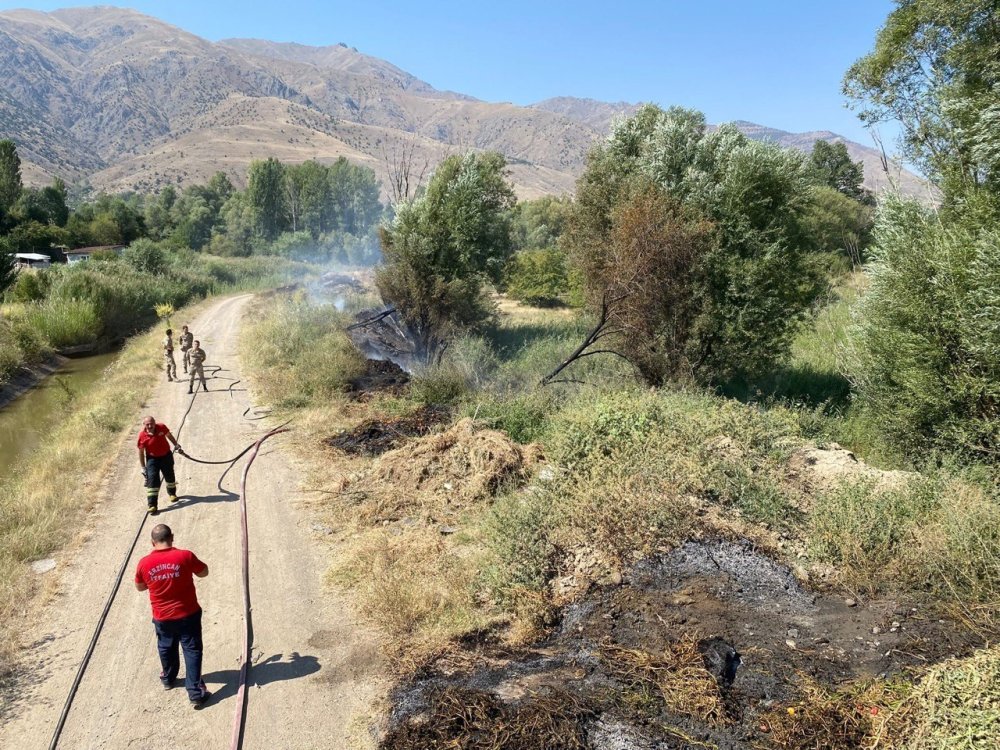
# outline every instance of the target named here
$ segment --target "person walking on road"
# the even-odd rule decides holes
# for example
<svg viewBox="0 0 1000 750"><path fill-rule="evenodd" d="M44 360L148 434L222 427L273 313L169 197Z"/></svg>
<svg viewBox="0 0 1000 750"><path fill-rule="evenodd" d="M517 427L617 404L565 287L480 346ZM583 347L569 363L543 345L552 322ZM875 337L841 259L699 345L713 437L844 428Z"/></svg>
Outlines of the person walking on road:
<svg viewBox="0 0 1000 750"><path fill-rule="evenodd" d="M158 515L158 495L162 477L165 482L170 503L177 503L176 485L174 467L174 458L170 448L170 443L180 450L180 446L166 425L157 422L152 415L143 418L143 426L138 436L137 445L140 465L145 479L147 510L150 515Z"/></svg>
<svg viewBox="0 0 1000 750"><path fill-rule="evenodd" d="M176 364L173 356L174 344L172 337L172 329L168 328L165 333L166 334L162 344L165 358L166 372L168 383L177 380Z"/></svg>
<svg viewBox="0 0 1000 750"><path fill-rule="evenodd" d="M210 695L202 679L203 642L202 637L202 610L197 599L193 576L203 578L208 575L208 566L191 551L174 547L172 530L166 524L156 524L151 533L153 551L141 559L137 566L134 582L138 591L148 591L161 666L160 681L166 690L172 689L179 673L180 664L178 646L182 650L185 664L185 685L190 702L195 709L202 709Z"/></svg>
<svg viewBox="0 0 1000 750"><path fill-rule="evenodd" d="M192 348L189 353L190 365L189 393L193 393L196 375L200 378L201 385L204 391L208 392L203 366L206 357L206 353L200 346L200 341L194 339Z"/></svg>
<svg viewBox="0 0 1000 750"><path fill-rule="evenodd" d="M192 346L193 340L193 333L190 332L188 325L183 325L181 334L179 340L179 345L183 354L182 361L184 375L188 373L190 362L189 352Z"/></svg>

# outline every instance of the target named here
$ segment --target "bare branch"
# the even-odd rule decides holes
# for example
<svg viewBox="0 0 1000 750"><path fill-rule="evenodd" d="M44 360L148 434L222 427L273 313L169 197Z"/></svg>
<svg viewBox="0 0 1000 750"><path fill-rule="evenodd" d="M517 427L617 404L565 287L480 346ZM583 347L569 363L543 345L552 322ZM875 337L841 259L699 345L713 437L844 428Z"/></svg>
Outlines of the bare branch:
<svg viewBox="0 0 1000 750"><path fill-rule="evenodd" d="M395 307L391 307L366 321L362 321L351 325L345 328L345 331L355 330L361 328L374 324L395 313L396 311Z"/></svg>

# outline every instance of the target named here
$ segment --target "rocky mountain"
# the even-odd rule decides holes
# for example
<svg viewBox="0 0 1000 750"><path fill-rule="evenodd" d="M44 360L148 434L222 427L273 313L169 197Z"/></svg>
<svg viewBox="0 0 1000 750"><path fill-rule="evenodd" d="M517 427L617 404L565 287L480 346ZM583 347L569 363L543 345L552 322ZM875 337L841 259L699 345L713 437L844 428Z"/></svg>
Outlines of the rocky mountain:
<svg viewBox="0 0 1000 750"><path fill-rule="evenodd" d="M234 38L213 43L151 17L125 8L69 8L49 13L24 10L0 11L0 135L17 141L27 184L42 184L59 175L68 181L88 181L98 191L155 190L165 185L202 182L221 169L241 185L250 160L271 156L290 162L316 158L326 162L342 156L371 167L383 178L404 153L418 165L432 165L448 154L471 149L495 149L507 155L513 180L521 197L571 192L592 144L605 133L614 115L636 106L562 97L528 107L486 102L458 93L441 91L385 61L361 53L343 44L323 47ZM793 134L741 122L745 133L808 150L815 138L841 139L833 133ZM868 180L877 188L877 152L847 141L850 152L865 161Z"/></svg>

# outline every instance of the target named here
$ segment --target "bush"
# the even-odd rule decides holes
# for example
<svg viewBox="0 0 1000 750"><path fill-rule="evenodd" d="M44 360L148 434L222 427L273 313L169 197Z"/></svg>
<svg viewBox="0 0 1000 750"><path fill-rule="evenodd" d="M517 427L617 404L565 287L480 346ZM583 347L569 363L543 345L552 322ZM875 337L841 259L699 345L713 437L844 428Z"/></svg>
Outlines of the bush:
<svg viewBox="0 0 1000 750"><path fill-rule="evenodd" d="M166 261L164 251L155 243L147 239L141 239L134 242L126 248L121 257L127 264L137 271L149 274L159 274L166 268Z"/></svg>
<svg viewBox="0 0 1000 750"><path fill-rule="evenodd" d="M991 229L975 230L959 225L944 226L933 213L913 202L887 198L880 207L875 234L870 289L857 306L848 370L862 406L872 412L892 441L912 456L934 445L994 457L1000 449L1000 232Z"/></svg>
<svg viewBox="0 0 1000 750"><path fill-rule="evenodd" d="M43 299L48 292L51 282L51 276L46 271L38 270L24 270L17 274L14 284L6 291L6 297L9 301L17 303L22 302L33 302Z"/></svg>
<svg viewBox="0 0 1000 750"><path fill-rule="evenodd" d="M871 592L902 587L928 592L935 602L949 604L966 620L994 626L1000 600L1000 519L996 513L999 499L991 479L980 480L965 470L955 473L949 468L898 486L881 486L871 481L849 484L820 496L810 516L809 536L811 549L818 559L835 564L849 583Z"/></svg>

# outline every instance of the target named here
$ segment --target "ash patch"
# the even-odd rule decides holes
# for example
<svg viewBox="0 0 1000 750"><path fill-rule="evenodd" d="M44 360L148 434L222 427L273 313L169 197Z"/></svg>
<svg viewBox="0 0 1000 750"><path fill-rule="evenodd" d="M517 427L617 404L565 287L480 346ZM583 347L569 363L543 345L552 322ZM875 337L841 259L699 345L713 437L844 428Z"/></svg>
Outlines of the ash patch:
<svg viewBox="0 0 1000 750"><path fill-rule="evenodd" d="M349 391L356 400L362 401L374 393L385 393L400 394L404 391L410 380L409 374L394 362L386 359L367 359L365 373L349 383Z"/></svg>
<svg viewBox="0 0 1000 750"><path fill-rule="evenodd" d="M759 553L748 543L721 542L717 543L688 542L665 557L641 563L633 570L634 585L671 590L681 587L691 578L702 578L714 582L715 594L719 599L733 599L755 609L777 613L809 613L815 610L816 595L804 590L788 568Z"/></svg>

